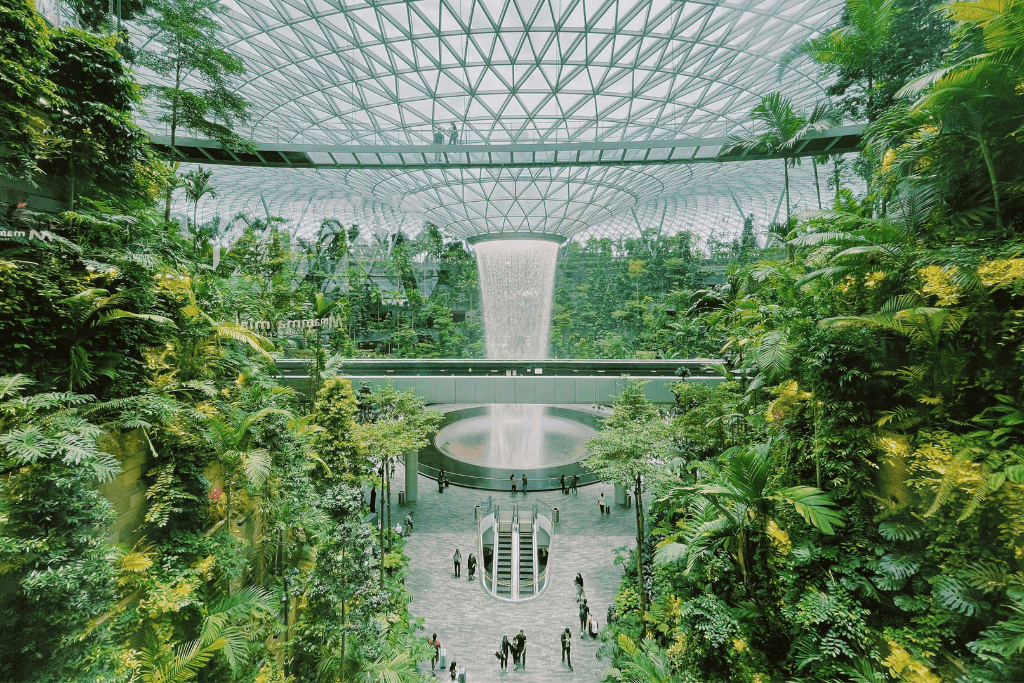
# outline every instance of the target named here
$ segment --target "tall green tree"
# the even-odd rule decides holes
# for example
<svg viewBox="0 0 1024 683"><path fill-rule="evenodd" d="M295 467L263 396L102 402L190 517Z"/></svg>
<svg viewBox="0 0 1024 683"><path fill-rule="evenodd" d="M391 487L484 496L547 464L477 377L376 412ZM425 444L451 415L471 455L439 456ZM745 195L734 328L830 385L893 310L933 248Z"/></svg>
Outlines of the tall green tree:
<svg viewBox="0 0 1024 683"><path fill-rule="evenodd" d="M587 448L591 455L583 464L603 481L612 483L631 489L635 500L638 591L642 613L645 609L646 599L643 565L644 533L644 514L643 491L645 480L670 459L670 428L661 418L656 407L646 398L643 391L644 381L629 379L626 387L616 399L612 413L602 426L601 430L587 441Z"/></svg>
<svg viewBox="0 0 1024 683"><path fill-rule="evenodd" d="M252 145L233 132L236 125L249 120L249 102L235 92L234 84L245 72L242 59L226 50L216 38L220 25L216 16L228 10L216 0L159 0L140 21L151 33L150 39L138 55L138 62L153 71L169 85L147 85L147 91L162 106L159 120L169 126L171 152L173 157L178 128L187 128L218 141L225 147L232 149L249 149ZM167 191L165 199L165 221L170 219L171 188Z"/></svg>
<svg viewBox="0 0 1024 683"><path fill-rule="evenodd" d="M368 401L372 408L370 421L359 426L358 433L371 460L380 463L384 493L382 508L387 510L389 516L391 507L390 470L393 464L406 454L427 445L430 437L439 429L443 416L439 411L424 410L422 400L410 389L399 393L390 382L370 394ZM385 531L390 525L391 520L382 517L380 543L383 554L385 550ZM384 586L384 566L382 561L379 585Z"/></svg>
<svg viewBox="0 0 1024 683"><path fill-rule="evenodd" d="M327 478L339 478L355 485L371 473L364 446L360 440L356 420L358 405L350 380L339 377L333 377L326 380L317 392L314 413L317 430L313 438L312 445L326 470Z"/></svg>
<svg viewBox="0 0 1024 683"><path fill-rule="evenodd" d="M783 156L787 226L791 220L791 210L789 168L797 166L798 160L794 154L796 144L801 137L809 133L826 130L839 122L839 118L826 104L819 104L811 112L799 112L793 108L791 99L776 91L763 97L761 101L749 114L749 119L755 123L754 131L745 135L734 135L722 149L721 154L734 153L738 151L758 151Z"/></svg>

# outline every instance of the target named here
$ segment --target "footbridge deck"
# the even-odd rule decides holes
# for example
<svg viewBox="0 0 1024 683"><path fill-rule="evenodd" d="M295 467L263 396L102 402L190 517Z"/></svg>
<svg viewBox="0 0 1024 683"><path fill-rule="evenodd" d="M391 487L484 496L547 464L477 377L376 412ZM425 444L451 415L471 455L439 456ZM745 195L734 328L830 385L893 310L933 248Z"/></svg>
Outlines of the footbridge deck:
<svg viewBox="0 0 1024 683"><path fill-rule="evenodd" d="M218 141L178 136L172 151L169 135L151 135L153 144L181 162L279 168L389 169L432 168L472 168L622 166L711 163L784 158L782 154L761 150L740 151L721 154L722 147L730 141L727 137L689 138L610 142L547 141L499 142L484 141L453 144L399 144L376 142L349 144L301 144L274 142L257 143L253 152L236 151L223 148ZM860 149L864 124L855 124L807 134L785 151L785 157L802 157L855 152Z"/></svg>
<svg viewBox="0 0 1024 683"><path fill-rule="evenodd" d="M501 403L544 404L611 404L626 385L626 376L649 380L643 390L653 403L670 404L676 400L669 386L684 377L688 381L719 383L723 378L707 367L724 361L705 359L653 360L560 360L406 359L352 359L344 368L342 374L351 379L356 390L364 381L373 390L391 380L397 390L413 389L427 404L478 404ZM277 364L278 376L284 384L304 393L310 390L309 361L301 359L278 359Z"/></svg>

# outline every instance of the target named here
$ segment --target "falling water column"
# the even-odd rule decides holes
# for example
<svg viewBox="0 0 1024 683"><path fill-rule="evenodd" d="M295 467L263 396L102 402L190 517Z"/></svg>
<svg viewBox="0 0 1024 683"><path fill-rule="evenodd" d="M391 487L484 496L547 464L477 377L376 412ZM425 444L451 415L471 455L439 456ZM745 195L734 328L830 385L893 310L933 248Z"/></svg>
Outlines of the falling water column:
<svg viewBox="0 0 1024 683"><path fill-rule="evenodd" d="M475 237L469 241L475 245L482 296L487 357L491 359L547 359L557 251L565 237L526 233L513 234L503 233Z"/></svg>

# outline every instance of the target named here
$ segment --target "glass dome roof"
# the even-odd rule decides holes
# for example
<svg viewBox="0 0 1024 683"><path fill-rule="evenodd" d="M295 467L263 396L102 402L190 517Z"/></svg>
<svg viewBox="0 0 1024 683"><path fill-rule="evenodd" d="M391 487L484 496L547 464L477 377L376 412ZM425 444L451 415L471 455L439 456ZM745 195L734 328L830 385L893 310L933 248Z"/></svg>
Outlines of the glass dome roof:
<svg viewBox="0 0 1024 683"><path fill-rule="evenodd" d="M435 142L435 126L445 130L445 144L454 124L460 145L487 145L615 142L720 137L738 131L761 95L779 89L805 107L826 96L809 60L797 60L780 70L779 59L794 45L836 21L842 0L742 0L719 2L684 0L411 0L222 0L229 11L222 15L224 44L245 60L247 75L237 91L255 104L251 125L238 131L257 142L323 145L420 145ZM275 205L283 216L308 221L334 211L360 219L391 212L399 224L433 223L457 237L492 231L535 231L569 235L652 220L706 232L706 226L682 225L724 199L763 225L771 221L781 189L781 161L750 163L581 168L565 167L424 169L286 169L218 168L213 182L221 196L202 205L204 215L226 215L264 201ZM157 135L166 132L152 103L139 122ZM808 172L794 177L794 194L814 192ZM140 79L151 83L156 77L142 70Z"/></svg>

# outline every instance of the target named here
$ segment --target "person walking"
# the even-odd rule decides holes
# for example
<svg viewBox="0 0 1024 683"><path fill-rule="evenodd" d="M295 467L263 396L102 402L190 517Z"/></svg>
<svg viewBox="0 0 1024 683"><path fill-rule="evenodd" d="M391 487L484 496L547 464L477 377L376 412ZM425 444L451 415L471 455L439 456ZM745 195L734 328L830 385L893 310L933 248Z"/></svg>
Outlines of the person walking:
<svg viewBox="0 0 1024 683"><path fill-rule="evenodd" d="M517 481L516 477L514 473L510 476L511 486L511 491L512 495L516 495L517 491Z"/></svg>
<svg viewBox="0 0 1024 683"><path fill-rule="evenodd" d="M576 586L576 602L580 602L584 584L583 578L581 574L582 573L578 573L575 578L574 582Z"/></svg>
<svg viewBox="0 0 1024 683"><path fill-rule="evenodd" d="M565 494L567 493L567 490L564 472L560 477L560 485L562 493Z"/></svg>
<svg viewBox="0 0 1024 683"><path fill-rule="evenodd" d="M569 670L573 672L573 667L571 663L571 629L567 626L560 636L562 652L562 662L565 663L567 662Z"/></svg>
<svg viewBox="0 0 1024 683"><path fill-rule="evenodd" d="M433 633L428 644L435 648L435 654L431 661L432 672L434 671L436 665L440 658L440 644L437 638L437 634Z"/></svg>
<svg viewBox="0 0 1024 683"><path fill-rule="evenodd" d="M517 670L520 664L524 668L526 668L526 657L525 652L526 642L526 638L522 629L521 629L518 635L513 639L513 644L515 652L518 654L516 668Z"/></svg>
<svg viewBox="0 0 1024 683"><path fill-rule="evenodd" d="M440 468L437 481L438 485L439 493L444 493L444 485L446 474L444 470Z"/></svg>
<svg viewBox="0 0 1024 683"><path fill-rule="evenodd" d="M588 607L586 598L584 598L579 610L579 615L581 630L581 638L585 635L586 631L587 618L588 618L590 611L589 607Z"/></svg>
<svg viewBox="0 0 1024 683"><path fill-rule="evenodd" d="M571 489L574 494L578 495L578 488L579 476L574 474L571 484Z"/></svg>
<svg viewBox="0 0 1024 683"><path fill-rule="evenodd" d="M508 660L509 652L512 647L510 642L508 636L503 636L499 651L501 655L501 668L503 671L507 671Z"/></svg>
<svg viewBox="0 0 1024 683"><path fill-rule="evenodd" d="M605 501L604 494L602 491L599 498L599 510L601 515L603 515L605 511Z"/></svg>
<svg viewBox="0 0 1024 683"><path fill-rule="evenodd" d="M524 495L527 490L527 486L528 480L526 475L525 472L522 476L522 488L524 493Z"/></svg>
<svg viewBox="0 0 1024 683"><path fill-rule="evenodd" d="M458 548L456 550L453 556L454 569L456 578L460 578L461 563L462 557Z"/></svg>
<svg viewBox="0 0 1024 683"><path fill-rule="evenodd" d="M413 511L409 511L405 518L406 534L407 535L411 534L413 530Z"/></svg>
<svg viewBox="0 0 1024 683"><path fill-rule="evenodd" d="M450 673L450 680L455 682L456 678L457 662L453 660L451 664L449 669Z"/></svg>
<svg viewBox="0 0 1024 683"><path fill-rule="evenodd" d="M477 565L477 560L471 552L467 560L468 576L468 580L471 581L473 580L475 572Z"/></svg>

